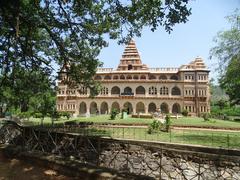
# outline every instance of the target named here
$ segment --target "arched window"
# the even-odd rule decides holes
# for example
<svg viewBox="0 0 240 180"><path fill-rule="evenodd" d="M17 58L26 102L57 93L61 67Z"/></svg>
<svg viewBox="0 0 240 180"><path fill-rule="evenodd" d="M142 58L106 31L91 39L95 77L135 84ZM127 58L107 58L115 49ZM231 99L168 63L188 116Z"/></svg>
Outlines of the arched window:
<svg viewBox="0 0 240 180"><path fill-rule="evenodd" d="M103 78L99 75L97 75L97 77L96 75L94 79L97 80L101 80Z"/></svg>
<svg viewBox="0 0 240 180"><path fill-rule="evenodd" d="M132 65L128 65L128 70L131 70L133 68Z"/></svg>
<svg viewBox="0 0 240 180"><path fill-rule="evenodd" d="M130 75L128 75L126 79L129 79L127 80L132 79L132 76Z"/></svg>
<svg viewBox="0 0 240 180"><path fill-rule="evenodd" d="M124 80L126 78L124 77L126 76L122 75L121 74L120 79Z"/></svg>
<svg viewBox="0 0 240 180"><path fill-rule="evenodd" d="M145 113L145 108L144 103L140 102L139 101L136 105L136 113Z"/></svg>
<svg viewBox="0 0 240 180"><path fill-rule="evenodd" d="M171 93L173 95L181 95L181 93L180 89L176 86L172 88Z"/></svg>
<svg viewBox="0 0 240 180"><path fill-rule="evenodd" d="M114 80L116 80L120 78L116 75L114 76L113 77Z"/></svg>
<svg viewBox="0 0 240 180"><path fill-rule="evenodd" d="M139 79L138 75L134 75L133 78L134 80L138 80Z"/></svg>
<svg viewBox="0 0 240 180"><path fill-rule="evenodd" d="M160 88L160 95L168 95L169 93L168 92L168 88L164 86Z"/></svg>
<svg viewBox="0 0 240 180"><path fill-rule="evenodd" d="M136 89L136 94L145 94L145 88L142 86L138 86Z"/></svg>
<svg viewBox="0 0 240 180"><path fill-rule="evenodd" d="M114 86L111 90L111 94L114 95L120 95L120 88L116 86Z"/></svg>
<svg viewBox="0 0 240 180"><path fill-rule="evenodd" d="M150 74L149 79L152 80L156 79L156 76L152 75L151 76Z"/></svg>
<svg viewBox="0 0 240 180"><path fill-rule="evenodd" d="M149 88L149 95L156 95L157 93L157 88L152 86L152 87Z"/></svg>
<svg viewBox="0 0 240 180"><path fill-rule="evenodd" d="M159 79L162 80L167 80L167 76L165 75L160 75Z"/></svg>
<svg viewBox="0 0 240 180"><path fill-rule="evenodd" d="M125 89L124 87L124 93L127 94L132 94L132 89L130 87L126 87Z"/></svg>
<svg viewBox="0 0 240 180"><path fill-rule="evenodd" d="M103 87L100 92L101 95L107 95L108 93L108 88L107 87Z"/></svg>
<svg viewBox="0 0 240 180"><path fill-rule="evenodd" d="M141 75L140 78L141 80L146 79L146 76L145 75Z"/></svg>
<svg viewBox="0 0 240 180"><path fill-rule="evenodd" d="M179 79L177 75L173 75L169 78L172 80L178 80Z"/></svg>
<svg viewBox="0 0 240 180"><path fill-rule="evenodd" d="M106 80L111 80L111 76L109 75L107 75L103 78Z"/></svg>

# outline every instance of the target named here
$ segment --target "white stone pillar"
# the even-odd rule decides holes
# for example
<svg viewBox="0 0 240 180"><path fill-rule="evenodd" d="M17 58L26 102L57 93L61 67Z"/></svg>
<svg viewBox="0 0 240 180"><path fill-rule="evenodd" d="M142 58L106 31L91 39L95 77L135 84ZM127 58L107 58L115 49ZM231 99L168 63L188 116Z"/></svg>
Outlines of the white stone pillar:
<svg viewBox="0 0 240 180"><path fill-rule="evenodd" d="M149 106L145 105L145 114L149 113L148 112L148 107Z"/></svg>
<svg viewBox="0 0 240 180"><path fill-rule="evenodd" d="M136 107L133 106L133 114L136 114Z"/></svg>

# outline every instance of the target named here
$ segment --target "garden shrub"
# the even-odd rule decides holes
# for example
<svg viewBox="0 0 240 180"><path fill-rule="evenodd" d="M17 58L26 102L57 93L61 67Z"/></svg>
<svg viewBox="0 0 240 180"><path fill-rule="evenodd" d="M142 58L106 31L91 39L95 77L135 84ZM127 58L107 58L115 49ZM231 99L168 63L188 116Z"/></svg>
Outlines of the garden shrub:
<svg viewBox="0 0 240 180"><path fill-rule="evenodd" d="M118 110L114 108L111 110L110 118L111 120L115 120L117 115L119 114Z"/></svg>
<svg viewBox="0 0 240 180"><path fill-rule="evenodd" d="M167 114L165 120L166 120L165 123L165 128L166 132L169 132L170 126L171 125L170 116L171 115Z"/></svg>
<svg viewBox="0 0 240 180"><path fill-rule="evenodd" d="M202 116L204 120L205 121L209 121L211 116L210 113L203 113Z"/></svg>
<svg viewBox="0 0 240 180"><path fill-rule="evenodd" d="M184 116L188 116L188 110L184 109L182 112L183 117Z"/></svg>
<svg viewBox="0 0 240 180"><path fill-rule="evenodd" d="M148 128L148 132L147 130L148 134L151 134L155 132L160 130L161 126L161 122L156 120L155 120L150 124L149 124Z"/></svg>
<svg viewBox="0 0 240 180"><path fill-rule="evenodd" d="M39 112L37 112L33 114L33 117L36 118L42 118L43 116L43 114Z"/></svg>
<svg viewBox="0 0 240 180"><path fill-rule="evenodd" d="M72 115L68 112L62 111L64 112L59 112L59 116L65 117L69 120L71 116Z"/></svg>
<svg viewBox="0 0 240 180"><path fill-rule="evenodd" d="M31 116L31 112L21 112L16 115L21 119L25 119L25 118L29 119Z"/></svg>

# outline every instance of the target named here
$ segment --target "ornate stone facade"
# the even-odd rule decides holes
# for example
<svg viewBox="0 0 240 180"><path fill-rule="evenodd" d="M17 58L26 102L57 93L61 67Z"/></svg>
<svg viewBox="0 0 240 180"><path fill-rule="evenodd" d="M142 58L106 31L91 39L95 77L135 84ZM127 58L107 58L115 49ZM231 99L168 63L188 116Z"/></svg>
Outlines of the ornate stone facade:
<svg viewBox="0 0 240 180"><path fill-rule="evenodd" d="M107 68L99 68L94 78L101 82L102 88L98 96L94 98L89 98L89 89L83 89L80 91L70 89L60 81L58 85L57 106L57 111L67 111L76 116L81 115L97 114L95 113L105 114L109 113L113 107L120 110L125 109L131 114L144 113L152 113L160 108L163 113L181 113L182 109L187 109L190 115L198 115L210 111L210 99L208 75L209 71L206 67L202 59L198 57L188 64L177 68L148 68L148 66L142 63L134 41L132 39L125 49L117 69Z"/></svg>

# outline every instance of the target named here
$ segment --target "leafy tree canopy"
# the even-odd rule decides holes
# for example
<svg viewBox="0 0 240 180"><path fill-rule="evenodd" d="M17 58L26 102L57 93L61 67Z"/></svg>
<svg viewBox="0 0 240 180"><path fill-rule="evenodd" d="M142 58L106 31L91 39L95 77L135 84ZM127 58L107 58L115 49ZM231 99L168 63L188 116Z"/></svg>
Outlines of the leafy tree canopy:
<svg viewBox="0 0 240 180"><path fill-rule="evenodd" d="M107 43L104 39L104 35L108 34L111 39L118 39L120 43L127 42L133 36L140 36L143 26L149 26L153 32L159 26L163 26L169 33L175 24L185 22L190 14L190 10L187 6L188 0L140 0L142 1L132 0L123 1L117 0L6 0L0 0L0 66L4 75L12 72L16 66L21 66L28 69L40 68L44 69L46 68L51 69L54 62L60 65L68 64L72 65L74 62L74 69L77 70L71 73L73 80L88 86L94 82L89 80L94 74L98 66L102 64L96 59L102 47L106 47ZM74 78L73 73L75 72L84 78ZM89 78L86 80L85 75Z"/></svg>
<svg viewBox="0 0 240 180"><path fill-rule="evenodd" d="M230 100L232 104L240 104L240 90L239 92L240 86L240 32L240 11L238 10L237 9L233 15L227 17L227 18L229 22L232 26L230 30L223 31L218 33L217 37L215 39L216 44L217 42L217 46L211 49L211 54L219 59L219 63L220 77L219 81L221 86L227 92L225 93L229 95Z"/></svg>
<svg viewBox="0 0 240 180"><path fill-rule="evenodd" d="M119 43L124 43L129 41L132 36L141 36L141 31L144 26L148 26L152 31L156 30L158 26L164 27L167 32L171 32L173 27L177 23L185 23L188 17L191 13L187 5L189 0L120 0L0 0L0 89L2 89L0 99L0 105L11 104L15 106L20 106L22 111L26 111L31 106L44 110L50 103L45 106L39 106L42 104L40 99L48 97L49 93L43 94L46 90L45 86L48 85L48 89L51 89L51 80L48 76L52 75L54 70L53 65L57 64L61 67L66 66L69 79L76 84L90 88L93 92L97 93L96 87L96 83L92 78L101 63L97 58L101 49L108 45L104 37L108 36L112 39L117 39ZM33 104L34 98L41 104Z"/></svg>

